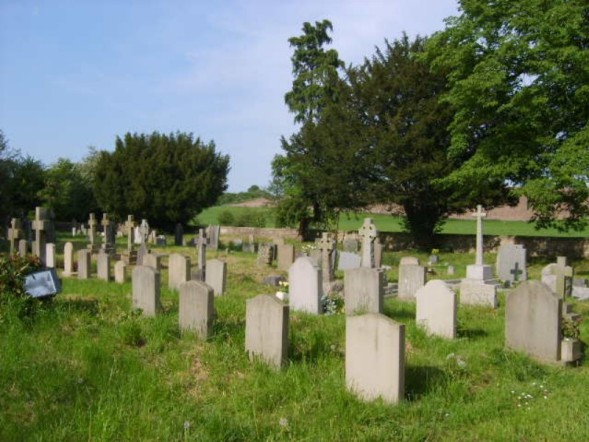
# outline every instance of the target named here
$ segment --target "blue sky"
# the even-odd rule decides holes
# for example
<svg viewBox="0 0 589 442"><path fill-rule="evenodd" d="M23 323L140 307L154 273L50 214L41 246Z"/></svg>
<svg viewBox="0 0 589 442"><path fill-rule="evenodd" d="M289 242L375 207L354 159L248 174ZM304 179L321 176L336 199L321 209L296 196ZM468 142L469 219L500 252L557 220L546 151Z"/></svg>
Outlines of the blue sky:
<svg viewBox="0 0 589 442"><path fill-rule="evenodd" d="M289 37L300 35L303 22L329 19L334 26L332 44L346 64L359 64L387 39L399 38L405 30L410 36L427 35L444 27L443 19L458 13L456 0L383 0L299 1L111 0L0 0L0 126L10 146L49 165L61 157L79 161L87 155L89 146L112 151L116 137L129 132L191 132L205 141L214 140L219 151L230 156L229 192L243 191L252 185L267 186L271 178L271 159L280 152L280 136L288 136L296 130L283 98L292 84Z"/></svg>

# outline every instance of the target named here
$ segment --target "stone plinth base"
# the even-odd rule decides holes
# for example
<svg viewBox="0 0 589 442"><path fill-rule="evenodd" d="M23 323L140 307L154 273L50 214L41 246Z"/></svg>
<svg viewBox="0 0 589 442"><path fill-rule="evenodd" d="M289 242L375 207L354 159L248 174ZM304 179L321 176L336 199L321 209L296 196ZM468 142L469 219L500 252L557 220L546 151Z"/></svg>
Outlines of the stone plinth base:
<svg viewBox="0 0 589 442"><path fill-rule="evenodd" d="M487 306L493 308L497 308L498 304L497 295L497 288L495 284L473 279L467 279L462 280L460 284L460 304L469 305L476 305Z"/></svg>
<svg viewBox="0 0 589 442"><path fill-rule="evenodd" d="M478 265L468 265L467 268L466 279L484 281L493 279L493 270L492 266L488 265Z"/></svg>

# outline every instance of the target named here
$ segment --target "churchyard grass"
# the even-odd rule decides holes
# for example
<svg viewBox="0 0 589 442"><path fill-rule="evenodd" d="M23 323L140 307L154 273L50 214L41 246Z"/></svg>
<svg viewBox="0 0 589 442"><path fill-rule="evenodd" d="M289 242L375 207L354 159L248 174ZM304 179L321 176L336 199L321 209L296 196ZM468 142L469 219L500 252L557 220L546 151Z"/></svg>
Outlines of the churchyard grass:
<svg viewBox="0 0 589 442"><path fill-rule="evenodd" d="M534 236L557 237L589 237L589 229L578 231L561 232L553 228L537 230L531 222L519 221L485 220L483 232L487 235L510 236ZM272 208L244 207L237 207L229 205L224 206L216 206L206 209L199 214L194 224L208 225L213 224L219 224L219 215L225 211L229 211L238 219L249 213L249 219L260 219L265 218L265 227L276 227ZM362 224L364 218L369 217L373 218L378 230L382 232L400 232L404 230L401 217L382 214L358 213L343 213L340 217L338 229L344 231L357 231ZM476 230L476 220L447 219L442 228L442 234L473 234Z"/></svg>
<svg viewBox="0 0 589 442"><path fill-rule="evenodd" d="M0 314L0 440L209 440L213 441L246 440L346 441L353 440L589 440L586 411L589 407L589 365L584 360L579 367L545 366L504 348L504 297L501 293L499 310L460 306L458 316L458 339L450 341L428 336L415 325L415 303L386 299L384 314L406 325L406 361L405 400L393 407L380 401L365 404L346 390L344 376L344 315L316 316L291 312L289 362L282 371L275 371L258 362L250 363L244 350L245 299L276 290L259 282L265 275L282 273L276 269L256 266L254 254L208 250L208 258L222 258L228 262L229 274L227 295L215 298L217 318L212 339L199 343L191 333L181 334L178 328L178 295L167 289L167 269L162 271L162 313L154 318L145 318L130 309L131 283L117 284L94 280L63 279L63 293L39 307L36 316L19 321L6 310ZM459 269L474 260L473 255L441 254L440 261L454 264ZM385 254L383 261L395 267L401 256L412 253ZM572 300L575 310L587 317L589 305ZM164 252L177 251L195 257L194 248L166 248ZM589 326L581 323L581 339L589 343ZM538 274L543 263L531 261L531 276ZM588 271L586 261L574 265ZM491 253L484 260L494 263ZM425 263L427 256L416 254Z"/></svg>

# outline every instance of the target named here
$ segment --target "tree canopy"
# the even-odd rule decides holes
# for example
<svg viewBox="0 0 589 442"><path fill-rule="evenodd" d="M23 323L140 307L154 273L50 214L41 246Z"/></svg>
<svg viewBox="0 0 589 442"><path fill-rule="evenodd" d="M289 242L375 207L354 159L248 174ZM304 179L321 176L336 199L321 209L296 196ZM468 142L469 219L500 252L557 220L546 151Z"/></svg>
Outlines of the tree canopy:
<svg viewBox="0 0 589 442"><path fill-rule="evenodd" d="M461 15L449 20L447 28L432 37L428 51L434 67L448 73L450 89L443 99L456 110L449 128L451 132L450 157L464 157L464 162L446 181L477 192L481 182L489 179L502 180L510 184L516 194L526 195L536 214L537 225L541 227L554 224L558 214L567 218L560 226L582 228L589 210L589 6L586 0L496 0L461 0Z"/></svg>
<svg viewBox="0 0 589 442"><path fill-rule="evenodd" d="M115 150L111 153L102 151L96 165L94 191L99 204L104 211L111 213L121 220L131 213L137 218L147 218L152 225L163 228L171 228L178 222L186 224L205 208L213 205L227 187L227 176L229 169L229 157L216 152L214 142L205 143L191 134L179 133L167 135L155 132L150 135L128 133L122 138L117 137Z"/></svg>

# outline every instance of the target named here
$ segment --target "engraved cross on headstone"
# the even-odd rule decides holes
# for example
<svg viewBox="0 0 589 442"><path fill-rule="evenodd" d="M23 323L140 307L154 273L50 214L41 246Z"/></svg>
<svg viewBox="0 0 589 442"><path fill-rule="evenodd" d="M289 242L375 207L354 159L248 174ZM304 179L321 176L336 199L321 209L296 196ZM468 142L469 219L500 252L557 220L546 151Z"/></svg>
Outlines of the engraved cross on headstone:
<svg viewBox="0 0 589 442"><path fill-rule="evenodd" d="M477 219L476 244L476 256L475 265L483 265L483 243L482 218L487 216L483 210L481 205L477 205L477 211L473 214Z"/></svg>
<svg viewBox="0 0 589 442"><path fill-rule="evenodd" d="M16 218L11 218L11 226L8 230L8 238L10 242L10 254L14 253L16 249L16 241L21 238L22 234L20 219Z"/></svg>
<svg viewBox="0 0 589 442"><path fill-rule="evenodd" d="M519 263L517 262L515 262L514 267L510 272L513 276L514 274L514 282L520 281L519 280L519 276L524 272L520 269L519 268Z"/></svg>
<svg viewBox="0 0 589 442"><path fill-rule="evenodd" d="M374 240L378 237L378 232L373 222L372 218L365 218L363 224L359 230L359 235L362 239L362 267L375 268L374 244Z"/></svg>
<svg viewBox="0 0 589 442"><path fill-rule="evenodd" d="M128 215L128 218L125 224L125 227L127 231L127 250L132 252L133 248L133 243L134 237L133 239L135 223L133 215Z"/></svg>
<svg viewBox="0 0 589 442"><path fill-rule="evenodd" d="M330 237L329 233L323 231L321 240L319 241L319 245L322 252L322 266L323 282L329 282L334 280L334 266L332 266L332 254L335 249L334 241Z"/></svg>

